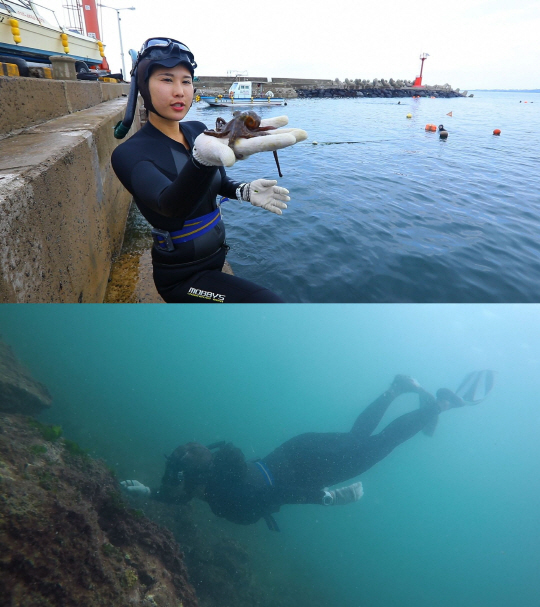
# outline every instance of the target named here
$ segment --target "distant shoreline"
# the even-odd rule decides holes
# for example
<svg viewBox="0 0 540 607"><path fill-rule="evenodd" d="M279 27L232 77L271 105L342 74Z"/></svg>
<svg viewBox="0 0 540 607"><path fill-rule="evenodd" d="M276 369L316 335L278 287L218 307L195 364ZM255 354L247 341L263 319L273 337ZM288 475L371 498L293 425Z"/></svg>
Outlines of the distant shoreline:
<svg viewBox="0 0 540 607"><path fill-rule="evenodd" d="M480 92L504 92L535 93L540 93L540 89L470 89L472 90Z"/></svg>

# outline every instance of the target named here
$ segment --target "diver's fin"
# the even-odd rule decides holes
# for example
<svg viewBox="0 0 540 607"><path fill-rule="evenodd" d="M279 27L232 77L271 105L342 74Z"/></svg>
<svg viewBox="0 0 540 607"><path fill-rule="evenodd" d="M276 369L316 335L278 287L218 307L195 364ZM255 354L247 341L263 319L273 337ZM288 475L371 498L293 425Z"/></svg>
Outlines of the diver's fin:
<svg viewBox="0 0 540 607"><path fill-rule="evenodd" d="M436 396L439 403L443 408L442 410L449 408L463 407L466 403L462 398L452 391L446 388L442 388L437 391Z"/></svg>
<svg viewBox="0 0 540 607"><path fill-rule="evenodd" d="M464 379L456 391L455 394L461 398L466 404L478 404L484 400L490 393L494 385L494 371L490 370L482 370L469 373Z"/></svg>
<svg viewBox="0 0 540 607"><path fill-rule="evenodd" d="M437 401L434 397L426 391L424 391L419 393L419 406L422 407L431 406ZM438 420L439 416L437 415L424 426L422 432L426 435L432 437L438 424Z"/></svg>

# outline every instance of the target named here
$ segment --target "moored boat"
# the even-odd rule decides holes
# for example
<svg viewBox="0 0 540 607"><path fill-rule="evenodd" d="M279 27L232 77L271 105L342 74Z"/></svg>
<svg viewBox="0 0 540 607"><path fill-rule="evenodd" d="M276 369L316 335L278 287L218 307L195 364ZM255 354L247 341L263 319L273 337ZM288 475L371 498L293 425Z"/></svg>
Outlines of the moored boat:
<svg viewBox="0 0 540 607"><path fill-rule="evenodd" d="M263 96L263 86L265 82L247 81L237 81L233 83L229 89L228 95L221 95L213 96L197 95L197 101L203 101L211 106L222 107L256 106L283 105L286 99L274 96L273 91L268 91Z"/></svg>
<svg viewBox="0 0 540 607"><path fill-rule="evenodd" d="M90 66L103 66L104 62L103 46L96 35L89 33L85 36L83 28L66 28L61 26L52 10L27 0L0 0L0 55L7 57L13 57L27 61L39 63L49 63L48 57L55 55L67 55Z"/></svg>

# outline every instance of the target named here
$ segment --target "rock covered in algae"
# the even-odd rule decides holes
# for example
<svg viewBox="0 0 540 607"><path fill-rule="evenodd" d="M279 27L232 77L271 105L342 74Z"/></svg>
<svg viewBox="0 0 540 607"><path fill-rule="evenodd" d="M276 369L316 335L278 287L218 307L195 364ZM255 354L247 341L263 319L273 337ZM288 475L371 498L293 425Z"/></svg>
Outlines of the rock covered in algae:
<svg viewBox="0 0 540 607"><path fill-rule="evenodd" d="M136 605L143 607L198 607L195 592L189 581L180 548L169 531L148 520L142 512L131 509L118 491L118 482L102 462L94 460L73 442L64 440L59 431L45 432L44 425L30 418L17 415L0 414L0 586L1 604L20 607L92 607L103 606L126 607Z"/></svg>
<svg viewBox="0 0 540 607"><path fill-rule="evenodd" d="M30 371L16 358L10 346L0 340L0 411L12 413L35 415L51 406L52 399L46 387L41 383L32 378Z"/></svg>

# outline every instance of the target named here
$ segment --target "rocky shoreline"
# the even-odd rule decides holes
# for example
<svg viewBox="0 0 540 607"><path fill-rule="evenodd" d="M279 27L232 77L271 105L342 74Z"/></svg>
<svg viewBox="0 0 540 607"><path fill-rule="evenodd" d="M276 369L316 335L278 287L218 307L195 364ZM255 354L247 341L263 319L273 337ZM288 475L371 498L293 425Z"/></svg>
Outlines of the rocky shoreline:
<svg viewBox="0 0 540 607"><path fill-rule="evenodd" d="M230 523L215 518L205 503L169 504L158 501L124 496L116 474L104 461L95 459L75 442L64 437L61 426L41 423L33 415L50 409L52 399L44 385L32 378L31 373L0 338L0 598L0 604L13 607L134 607L321 607L331 604L332 594L275 562L271 570L266 566L274 555L267 539L268 530L261 524L250 529L239 526L231 534Z"/></svg>
<svg viewBox="0 0 540 607"><path fill-rule="evenodd" d="M65 607L113 605L117 607L136 605L143 607L198 607L194 586L190 582L183 555L171 532L146 518L141 511L131 508L120 494L118 482L103 463L92 459L75 443L62 437L60 427L44 425L30 417L0 412L0 565L0 587L4 605L29 607L61 605Z"/></svg>
<svg viewBox="0 0 540 607"><path fill-rule="evenodd" d="M466 97L467 92L462 93L454 90L446 90L420 89L419 88L370 88L356 89L334 88L300 89L296 91L299 98L372 98L376 97L381 98L397 98L426 97L443 98Z"/></svg>

